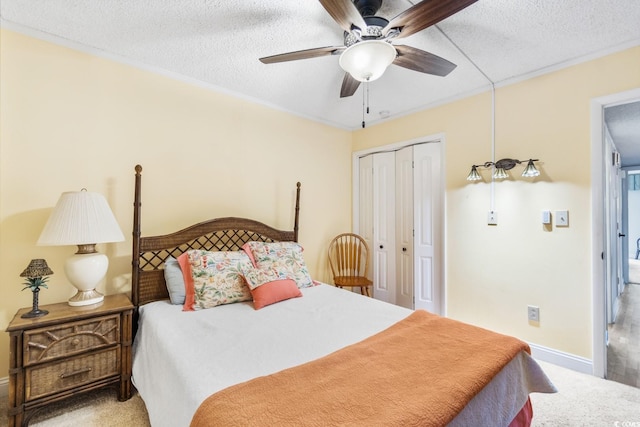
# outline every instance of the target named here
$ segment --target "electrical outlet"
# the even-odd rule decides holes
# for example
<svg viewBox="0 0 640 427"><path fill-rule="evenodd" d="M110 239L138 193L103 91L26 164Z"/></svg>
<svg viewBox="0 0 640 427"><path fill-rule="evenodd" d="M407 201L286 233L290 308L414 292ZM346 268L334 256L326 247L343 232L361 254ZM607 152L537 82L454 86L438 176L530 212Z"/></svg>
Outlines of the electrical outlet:
<svg viewBox="0 0 640 427"><path fill-rule="evenodd" d="M529 321L538 322L540 321L539 312L539 307L529 305L528 308L528 319Z"/></svg>
<svg viewBox="0 0 640 427"><path fill-rule="evenodd" d="M495 211L489 211L488 213L488 217L487 221L488 225L497 225L497 212Z"/></svg>

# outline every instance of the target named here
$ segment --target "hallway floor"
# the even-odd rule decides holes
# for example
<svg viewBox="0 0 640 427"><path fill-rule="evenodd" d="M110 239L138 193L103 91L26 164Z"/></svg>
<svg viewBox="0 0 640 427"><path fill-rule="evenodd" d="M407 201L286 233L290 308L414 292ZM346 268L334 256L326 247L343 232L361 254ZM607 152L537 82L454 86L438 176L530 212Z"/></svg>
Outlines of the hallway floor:
<svg viewBox="0 0 640 427"><path fill-rule="evenodd" d="M632 265L630 265L630 280L637 281L627 285L620 299L620 307L616 323L609 326L609 344L607 350L607 379L640 388L640 284L640 280L631 274Z"/></svg>

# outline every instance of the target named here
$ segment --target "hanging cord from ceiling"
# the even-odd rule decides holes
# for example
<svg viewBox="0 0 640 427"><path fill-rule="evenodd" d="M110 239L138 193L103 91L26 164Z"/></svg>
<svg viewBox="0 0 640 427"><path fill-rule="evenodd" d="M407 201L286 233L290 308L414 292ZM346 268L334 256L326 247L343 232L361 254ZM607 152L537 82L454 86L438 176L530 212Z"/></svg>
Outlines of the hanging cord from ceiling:
<svg viewBox="0 0 640 427"><path fill-rule="evenodd" d="M455 47L480 74L490 83L491 89L491 160L494 164L492 167L490 191L490 211L494 213L495 207L495 180L494 175L495 169L495 112L495 83L446 33L437 25L433 26L448 40L451 45Z"/></svg>

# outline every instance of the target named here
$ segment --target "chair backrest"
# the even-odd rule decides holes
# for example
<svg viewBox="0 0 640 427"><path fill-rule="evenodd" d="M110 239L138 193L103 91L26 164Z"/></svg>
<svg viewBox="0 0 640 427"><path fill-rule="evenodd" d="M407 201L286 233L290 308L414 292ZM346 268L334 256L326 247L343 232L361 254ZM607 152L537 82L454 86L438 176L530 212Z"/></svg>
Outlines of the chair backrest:
<svg viewBox="0 0 640 427"><path fill-rule="evenodd" d="M333 276L361 276L366 277L368 273L369 263L369 247L363 238L356 234L352 233L344 233L337 236L331 241L328 251L328 257Z"/></svg>

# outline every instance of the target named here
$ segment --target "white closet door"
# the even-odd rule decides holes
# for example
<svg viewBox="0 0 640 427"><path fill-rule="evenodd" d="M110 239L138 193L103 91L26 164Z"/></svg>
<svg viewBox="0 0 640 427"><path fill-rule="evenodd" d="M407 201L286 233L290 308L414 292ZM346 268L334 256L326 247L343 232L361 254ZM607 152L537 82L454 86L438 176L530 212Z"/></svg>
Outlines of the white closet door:
<svg viewBox="0 0 640 427"><path fill-rule="evenodd" d="M415 309L424 309L437 314L443 314L441 305L442 297L441 292L443 280L443 261L442 240L443 220L442 216L443 194L441 183L441 143L427 143L414 146L414 225L415 229L414 244L415 305Z"/></svg>
<svg viewBox="0 0 640 427"><path fill-rule="evenodd" d="M370 248L369 255L369 268L368 275L370 279L373 277L373 227L373 155L369 155L359 159L359 228L357 232L365 241Z"/></svg>
<svg viewBox="0 0 640 427"><path fill-rule="evenodd" d="M413 147L410 146L397 151L395 156L396 164L396 181L395 186L396 210L396 304L409 308L413 308L414 287L413 268L414 249L413 236L414 231L413 208Z"/></svg>
<svg viewBox="0 0 640 427"><path fill-rule="evenodd" d="M394 219L395 213L395 153L389 152L387 153L377 153L373 155L373 242L373 294L374 298L395 304L395 223Z"/></svg>

